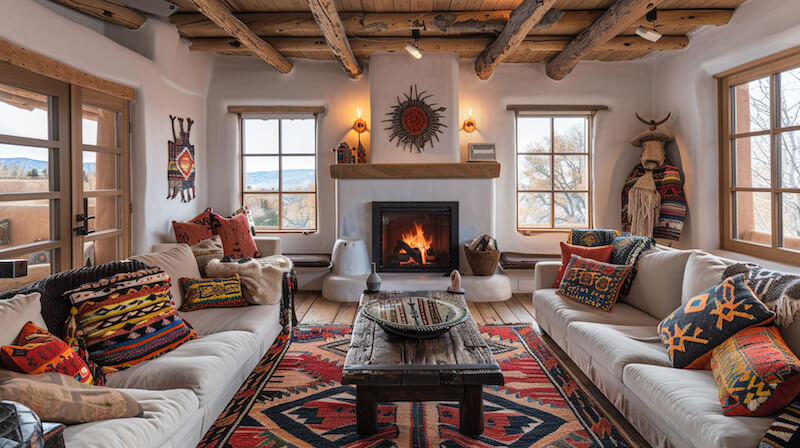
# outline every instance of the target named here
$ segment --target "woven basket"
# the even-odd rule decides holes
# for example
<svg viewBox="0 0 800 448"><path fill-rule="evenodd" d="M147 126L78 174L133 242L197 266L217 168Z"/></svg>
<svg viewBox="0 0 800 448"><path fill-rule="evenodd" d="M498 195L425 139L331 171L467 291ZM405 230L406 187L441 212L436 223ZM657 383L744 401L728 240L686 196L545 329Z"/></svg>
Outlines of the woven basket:
<svg viewBox="0 0 800 448"><path fill-rule="evenodd" d="M499 250L477 251L472 250L465 244L464 250L467 261L474 275L481 276L489 276L495 273L500 257L501 252Z"/></svg>

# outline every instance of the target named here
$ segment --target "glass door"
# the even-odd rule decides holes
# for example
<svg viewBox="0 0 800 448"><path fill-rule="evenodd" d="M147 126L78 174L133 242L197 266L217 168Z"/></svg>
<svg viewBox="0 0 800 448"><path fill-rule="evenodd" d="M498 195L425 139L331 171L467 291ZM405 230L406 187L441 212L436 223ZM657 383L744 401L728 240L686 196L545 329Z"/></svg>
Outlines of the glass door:
<svg viewBox="0 0 800 448"><path fill-rule="evenodd" d="M28 259L28 275L20 278L0 279L0 291L16 288L70 267L70 221L69 86L65 83L32 73L0 62L0 260Z"/></svg>
<svg viewBox="0 0 800 448"><path fill-rule="evenodd" d="M73 177L72 214L73 237L72 258L74 266L95 265L126 258L130 252L130 203L128 105L126 101L73 85L71 89L72 102L72 173Z"/></svg>

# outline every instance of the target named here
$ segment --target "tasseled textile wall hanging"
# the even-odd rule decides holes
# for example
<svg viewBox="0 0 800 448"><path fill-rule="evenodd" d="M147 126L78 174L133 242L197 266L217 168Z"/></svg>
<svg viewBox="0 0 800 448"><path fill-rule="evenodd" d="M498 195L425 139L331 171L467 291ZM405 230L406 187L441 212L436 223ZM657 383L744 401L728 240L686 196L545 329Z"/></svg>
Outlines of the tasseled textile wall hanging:
<svg viewBox="0 0 800 448"><path fill-rule="evenodd" d="M168 142L168 192L167 199L175 199L180 192L181 198L181 202L188 202L196 197L195 186L196 173L195 166L195 151L194 146L190 142L190 131L194 121L190 118L186 118L187 125L184 130L184 119L170 115L171 124L172 128L173 140ZM176 135L175 128L175 120L177 119L179 123L179 135Z"/></svg>

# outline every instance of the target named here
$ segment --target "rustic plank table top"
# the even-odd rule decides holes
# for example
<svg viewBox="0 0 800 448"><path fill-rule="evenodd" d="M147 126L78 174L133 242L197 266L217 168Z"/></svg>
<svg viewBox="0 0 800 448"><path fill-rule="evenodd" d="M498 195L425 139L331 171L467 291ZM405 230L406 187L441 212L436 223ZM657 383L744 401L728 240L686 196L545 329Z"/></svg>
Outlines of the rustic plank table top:
<svg viewBox="0 0 800 448"><path fill-rule="evenodd" d="M501 370L472 317L457 325L437 338L422 340L399 337L385 331L373 321L357 313L350 345L343 368L342 384L378 386L504 385ZM364 293L359 304L360 308L373 301L412 296L428 297L450 302L467 308L463 295L440 291L382 291L377 293Z"/></svg>

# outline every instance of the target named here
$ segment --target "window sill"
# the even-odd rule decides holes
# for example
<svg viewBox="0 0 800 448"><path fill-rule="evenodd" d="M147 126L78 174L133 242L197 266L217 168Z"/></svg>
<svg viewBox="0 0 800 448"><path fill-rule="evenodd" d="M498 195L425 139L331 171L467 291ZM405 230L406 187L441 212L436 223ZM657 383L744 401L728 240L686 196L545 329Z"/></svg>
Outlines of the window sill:
<svg viewBox="0 0 800 448"><path fill-rule="evenodd" d="M523 236L529 237L538 235L539 234L563 234L569 233L574 229L562 229L558 228L556 229L517 229L517 232Z"/></svg>
<svg viewBox="0 0 800 448"><path fill-rule="evenodd" d="M264 236L283 235L281 234L290 235L310 235L319 233L319 230L300 231L294 230L278 230L264 231L256 230L256 237L260 236Z"/></svg>

